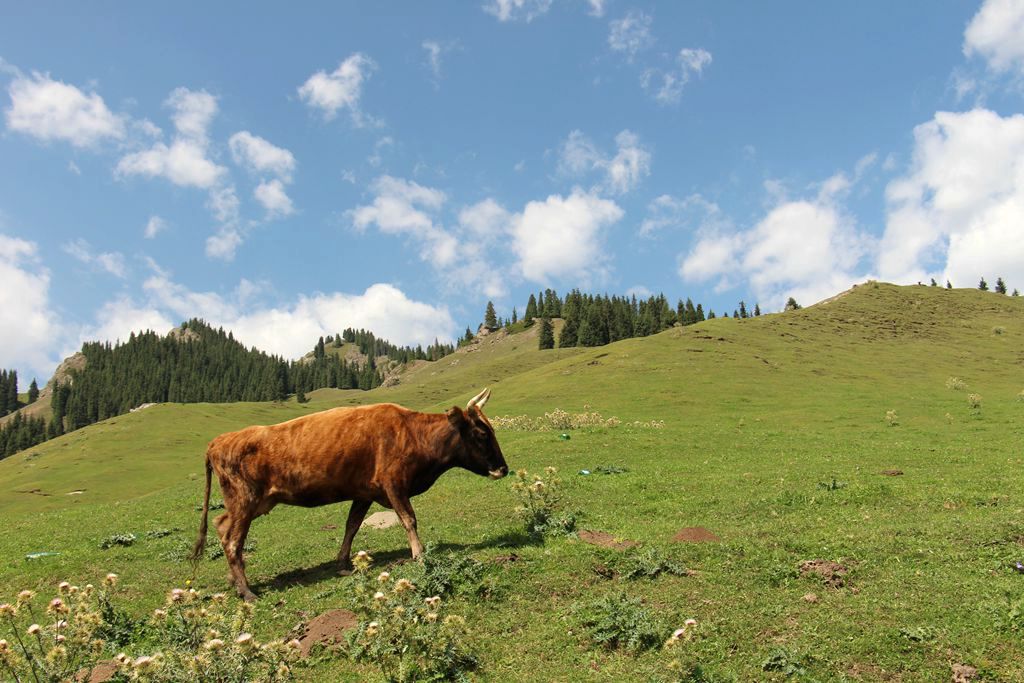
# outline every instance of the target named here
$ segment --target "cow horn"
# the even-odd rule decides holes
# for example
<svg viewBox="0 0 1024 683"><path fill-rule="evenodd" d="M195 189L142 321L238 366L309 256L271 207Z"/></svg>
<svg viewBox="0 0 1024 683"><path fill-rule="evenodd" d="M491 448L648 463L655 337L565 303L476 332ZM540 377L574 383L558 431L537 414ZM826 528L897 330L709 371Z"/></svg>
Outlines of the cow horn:
<svg viewBox="0 0 1024 683"><path fill-rule="evenodd" d="M486 388L469 401L466 409L469 410L475 407L479 410L482 410L489 398L490 394L490 390Z"/></svg>

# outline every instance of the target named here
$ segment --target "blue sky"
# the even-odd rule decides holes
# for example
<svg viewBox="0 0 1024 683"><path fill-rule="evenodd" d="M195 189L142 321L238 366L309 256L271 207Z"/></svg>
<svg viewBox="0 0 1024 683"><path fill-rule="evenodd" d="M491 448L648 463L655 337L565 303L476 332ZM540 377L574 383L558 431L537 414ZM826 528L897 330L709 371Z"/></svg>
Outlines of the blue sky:
<svg viewBox="0 0 1024 683"><path fill-rule="evenodd" d="M480 321L488 298L504 316L542 287L690 297L717 311L732 311L741 299L777 311L789 295L809 304L871 277L904 283L934 278L972 287L982 275L1024 288L1024 1L909 3L656 3L627 0L485 0L437 3L325 3L296 10L274 5L188 3L171 6L39 2L7 9L0 30L0 364L46 379L56 363L85 339L124 339L132 329L166 329L193 315L230 328L246 343L294 358L321 334L365 326L401 344L451 338Z"/></svg>

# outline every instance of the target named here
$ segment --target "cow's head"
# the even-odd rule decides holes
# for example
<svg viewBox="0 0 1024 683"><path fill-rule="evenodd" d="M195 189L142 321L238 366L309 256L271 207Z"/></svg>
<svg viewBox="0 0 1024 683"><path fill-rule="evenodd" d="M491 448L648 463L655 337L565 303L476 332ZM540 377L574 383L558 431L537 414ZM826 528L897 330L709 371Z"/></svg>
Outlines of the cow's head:
<svg viewBox="0 0 1024 683"><path fill-rule="evenodd" d="M508 474L508 468L495 435L493 428L482 410L489 398L491 392L487 388L468 402L465 411L456 406L447 411L448 421L459 431L461 446L458 465L477 474L495 479L500 479Z"/></svg>

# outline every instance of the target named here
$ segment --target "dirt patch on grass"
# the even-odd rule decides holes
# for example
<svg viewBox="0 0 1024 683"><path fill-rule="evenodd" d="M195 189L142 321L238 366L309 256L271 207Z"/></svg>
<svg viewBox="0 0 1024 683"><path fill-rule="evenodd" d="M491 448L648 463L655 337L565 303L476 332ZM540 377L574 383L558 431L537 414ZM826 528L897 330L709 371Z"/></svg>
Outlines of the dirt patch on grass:
<svg viewBox="0 0 1024 683"><path fill-rule="evenodd" d="M112 659L99 662L93 666L91 670L84 670L79 672L75 675L74 680L81 683L105 683L113 678L118 671L119 663Z"/></svg>
<svg viewBox="0 0 1024 683"><path fill-rule="evenodd" d="M977 668L964 664L958 664L960 663L952 665L952 683L970 683L975 680L977 673Z"/></svg>
<svg viewBox="0 0 1024 683"><path fill-rule="evenodd" d="M905 473L899 469L888 469L882 471L881 474L887 476L901 476Z"/></svg>
<svg viewBox="0 0 1024 683"><path fill-rule="evenodd" d="M326 524L321 527L321 530L335 530L339 527L335 524Z"/></svg>
<svg viewBox="0 0 1024 683"><path fill-rule="evenodd" d="M342 609L334 609L321 614L313 619L306 625L305 632L299 639L302 656L307 657L314 645L319 643L328 646L340 643L346 631L353 628L357 625L357 617L353 612Z"/></svg>
<svg viewBox="0 0 1024 683"><path fill-rule="evenodd" d="M838 563L821 559L815 559L801 562L798 568L802 577L819 577L825 586L832 588L843 588L846 584L846 577L849 572L847 567Z"/></svg>
<svg viewBox="0 0 1024 683"><path fill-rule="evenodd" d="M703 527L687 527L679 530L675 535L672 540L676 542L702 543L703 542L718 542L722 539L712 532Z"/></svg>
<svg viewBox="0 0 1024 683"><path fill-rule="evenodd" d="M851 678L855 680L882 681L898 681L902 680L901 676L897 673L889 672L875 664L867 664L855 663L847 669L846 673Z"/></svg>
<svg viewBox="0 0 1024 683"><path fill-rule="evenodd" d="M386 529L398 525L400 521L396 513L392 511L381 511L371 515L364 520L362 526L377 529Z"/></svg>
<svg viewBox="0 0 1024 683"><path fill-rule="evenodd" d="M522 558L519 555L513 552L506 555L500 555L492 559L495 564L508 564L516 562Z"/></svg>
<svg viewBox="0 0 1024 683"><path fill-rule="evenodd" d="M583 530L578 533L579 537L583 542L605 548L609 548L621 550L637 547L639 544L635 541L626 539L618 540L608 532Z"/></svg>

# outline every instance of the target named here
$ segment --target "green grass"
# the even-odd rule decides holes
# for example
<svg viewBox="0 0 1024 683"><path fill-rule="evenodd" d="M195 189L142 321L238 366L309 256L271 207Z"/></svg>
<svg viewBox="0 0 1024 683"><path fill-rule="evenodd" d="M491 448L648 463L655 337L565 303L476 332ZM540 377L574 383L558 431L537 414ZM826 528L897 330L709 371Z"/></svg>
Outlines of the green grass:
<svg viewBox="0 0 1024 683"><path fill-rule="evenodd" d="M600 573L618 554L569 538L537 542L521 534L508 481L492 482L462 471L449 473L415 502L423 540L484 562L487 597L461 594L449 607L466 616L481 663L480 680L669 680L664 651L629 654L595 648L572 631L574 608L620 591L644 601L669 633L689 617L699 620L699 636L679 650L683 660L725 680L784 680L761 667L781 649L817 680L949 680L951 663L971 663L989 680L1024 681L1024 636L1007 625L1009 601L1024 598L1024 578L1009 566L1024 557L1023 403L1024 302L990 293L868 283L828 304L749 320L720 319L600 348L536 351L536 328L408 372L397 387L369 392L316 391L308 404L163 405L106 421L0 462L0 602L24 587L50 591L58 580L95 581L111 570L121 574L130 604L141 613L162 603L165 591L192 576L182 551L194 539L205 443L218 433L253 423L271 423L335 405L389 400L429 411L464 402L484 385L493 387L489 415L539 415L557 408L619 416L622 426L574 431L567 442L551 432L503 432L498 435L510 467L540 471L549 464L559 467L568 504L581 513L581 526L653 547L696 573L630 581ZM351 579L333 573L346 508L279 508L252 527L248 575L263 597L256 608L261 636L282 635L311 615L348 604ZM403 530L362 530L356 541L396 574L413 573ZM338 656L322 658L301 673L305 680L365 680L373 671ZM839 562L851 569L846 587L835 589L797 573L800 561L818 558ZM223 558L202 563L196 582L203 590L225 590ZM723 539L719 543L679 544L670 541L680 527L704 526ZM99 550L103 538L133 532L140 539L131 547ZM602 464L629 468L616 475L577 475ZM965 380L966 392L945 388L951 375ZM61 555L27 562L26 553L56 551ZM983 396L981 410L968 408L967 393ZM631 422L665 420L663 429L633 426ZM147 530L175 529L168 537L146 539ZM889 409L899 415L896 427L885 421ZM494 562L514 552L518 562Z"/></svg>

